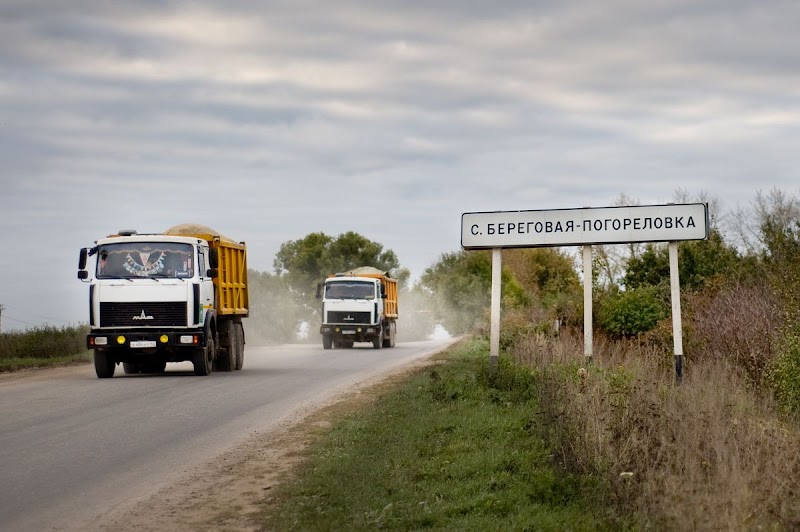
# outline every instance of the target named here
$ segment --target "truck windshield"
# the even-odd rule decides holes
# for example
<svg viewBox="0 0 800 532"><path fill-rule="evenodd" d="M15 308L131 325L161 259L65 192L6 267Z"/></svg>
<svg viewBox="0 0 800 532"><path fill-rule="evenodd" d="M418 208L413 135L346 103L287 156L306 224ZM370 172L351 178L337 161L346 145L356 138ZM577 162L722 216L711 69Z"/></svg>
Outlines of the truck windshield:
<svg viewBox="0 0 800 532"><path fill-rule="evenodd" d="M375 295L374 283L364 282L340 281L326 282L325 295L326 299L374 299Z"/></svg>
<svg viewBox="0 0 800 532"><path fill-rule="evenodd" d="M187 278L193 276L193 248L190 244L161 242L126 242L122 243L105 244L99 247L98 252L96 277L100 279L137 277L142 278L159 278L168 277Z"/></svg>

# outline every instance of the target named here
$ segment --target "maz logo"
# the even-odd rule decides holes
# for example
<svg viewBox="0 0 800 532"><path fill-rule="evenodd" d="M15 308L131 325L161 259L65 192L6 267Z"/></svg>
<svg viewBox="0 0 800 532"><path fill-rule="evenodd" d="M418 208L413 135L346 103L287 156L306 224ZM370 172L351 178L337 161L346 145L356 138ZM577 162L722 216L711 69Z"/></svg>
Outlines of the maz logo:
<svg viewBox="0 0 800 532"><path fill-rule="evenodd" d="M138 316L133 316L132 319L135 320L153 320L154 318L153 316L147 315L146 315L144 310L142 310L141 314Z"/></svg>
<svg viewBox="0 0 800 532"><path fill-rule="evenodd" d="M349 315L343 319L345 320L343 321L353 321L356 319Z"/></svg>

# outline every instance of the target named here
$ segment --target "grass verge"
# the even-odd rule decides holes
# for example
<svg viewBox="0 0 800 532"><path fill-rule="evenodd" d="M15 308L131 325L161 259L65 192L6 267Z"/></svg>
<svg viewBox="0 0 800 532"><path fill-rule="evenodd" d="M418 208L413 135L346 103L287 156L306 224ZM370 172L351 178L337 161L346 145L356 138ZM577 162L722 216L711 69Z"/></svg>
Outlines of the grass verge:
<svg viewBox="0 0 800 532"><path fill-rule="evenodd" d="M25 369L41 368L63 366L75 364L84 364L92 361L92 355L89 351L84 353L66 356L42 358L36 357L22 357L0 358L0 373L4 373L13 372Z"/></svg>
<svg viewBox="0 0 800 532"><path fill-rule="evenodd" d="M278 488L264 514L265 529L288 530L455 529L466 530L617 530L625 527L598 510L599 506L588 495L595 490L591 478L568 474L557 465L543 435L534 388L534 375L530 370L502 361L496 374L488 374L488 346L485 341L469 340L458 345L443 357L440 363L421 371L380 396L371 407L347 415L310 447L309 458L294 480Z"/></svg>

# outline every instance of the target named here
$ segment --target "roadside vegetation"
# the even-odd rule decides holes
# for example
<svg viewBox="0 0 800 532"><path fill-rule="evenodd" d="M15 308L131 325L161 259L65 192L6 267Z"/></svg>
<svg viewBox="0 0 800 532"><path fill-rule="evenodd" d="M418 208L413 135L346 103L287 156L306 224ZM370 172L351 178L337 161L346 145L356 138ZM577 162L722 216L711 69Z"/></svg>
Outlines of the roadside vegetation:
<svg viewBox="0 0 800 532"><path fill-rule="evenodd" d="M713 200L710 239L678 244L684 333L684 379L675 383L666 244L594 247L593 254L594 357L588 367L583 359L582 289L573 256L560 249L503 250L501 368L493 379L487 372L487 344L474 341L381 399L371 410L347 417L317 443L296 482L289 483L269 510L266 523L277 529L468 529L795 530L800 528L800 306L800 200L776 190L758 194L751 208L727 215L723 225ZM442 255L414 288L428 295L433 317L453 334L470 333L486 338L491 264L489 253L461 251ZM620 204L636 204L623 196Z"/></svg>
<svg viewBox="0 0 800 532"><path fill-rule="evenodd" d="M599 488L594 477L568 471L554 454L537 392L540 376L523 366L512 364L506 357L495 374L487 372L487 340L466 340L427 368L383 394L369 408L346 416L312 446L309 458L294 481L279 488L265 512L264 527L269 530L408 530L429 529L472 530L619 530L628 524L607 511L603 500L595 498Z"/></svg>
<svg viewBox="0 0 800 532"><path fill-rule="evenodd" d="M59 328L48 326L34 328L23 332L12 332L0 334L0 372L7 372L36 367L46 367L87 362L92 358L86 347L86 335L88 331L88 327L65 327Z"/></svg>

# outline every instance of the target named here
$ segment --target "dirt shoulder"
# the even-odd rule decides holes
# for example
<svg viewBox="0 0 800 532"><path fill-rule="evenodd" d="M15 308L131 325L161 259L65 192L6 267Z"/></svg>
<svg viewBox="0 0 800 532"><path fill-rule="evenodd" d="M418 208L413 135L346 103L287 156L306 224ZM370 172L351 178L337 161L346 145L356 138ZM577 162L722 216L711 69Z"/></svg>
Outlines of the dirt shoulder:
<svg viewBox="0 0 800 532"><path fill-rule="evenodd" d="M436 362L432 357L370 380L330 400L298 413L275 430L262 434L256 434L224 456L193 468L172 484L125 507L113 510L95 521L88 529L102 532L165 531L186 532L223 530L237 532L264 530L260 517L265 505L269 503L272 490L279 484L291 478L296 467L308 457L309 444L345 413L354 411L372 402L385 390L412 372Z"/></svg>

